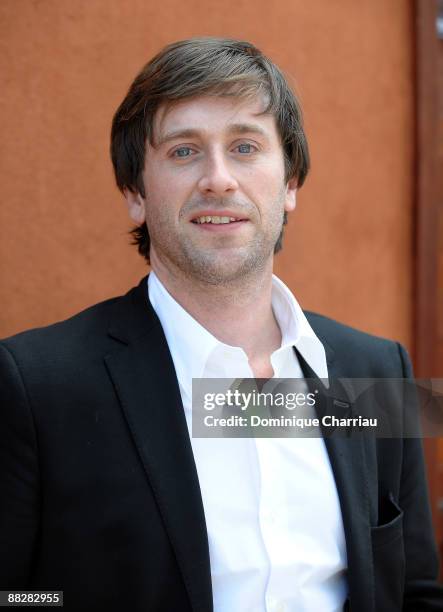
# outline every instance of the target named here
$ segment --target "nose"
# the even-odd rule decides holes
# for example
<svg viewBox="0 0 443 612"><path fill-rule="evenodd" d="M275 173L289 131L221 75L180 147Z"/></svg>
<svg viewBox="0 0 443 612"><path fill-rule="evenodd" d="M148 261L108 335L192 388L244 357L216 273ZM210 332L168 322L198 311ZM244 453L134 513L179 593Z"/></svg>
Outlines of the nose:
<svg viewBox="0 0 443 612"><path fill-rule="evenodd" d="M214 152L207 156L203 169L202 175L199 180L198 185L200 191L206 195L212 195L217 196L224 195L228 192L232 192L238 189L238 183L231 170L226 159L221 151Z"/></svg>

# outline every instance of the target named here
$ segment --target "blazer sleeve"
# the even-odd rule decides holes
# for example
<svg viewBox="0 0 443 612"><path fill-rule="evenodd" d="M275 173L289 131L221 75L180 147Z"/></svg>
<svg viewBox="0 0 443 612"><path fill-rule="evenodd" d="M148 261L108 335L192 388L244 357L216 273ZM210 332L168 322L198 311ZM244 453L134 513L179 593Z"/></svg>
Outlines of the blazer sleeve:
<svg viewBox="0 0 443 612"><path fill-rule="evenodd" d="M423 454L422 442L420 438L404 438L404 448L400 495L399 503L405 513L403 518L405 556L406 564L405 572L404 611L411 612L443 611L443 587L437 583L438 569L438 557L436 548L431 516ZM412 366L406 350L398 343L404 378L413 378Z"/></svg>
<svg viewBox="0 0 443 612"><path fill-rule="evenodd" d="M0 591L15 588L26 588L29 580L38 530L39 505L39 474L36 432L27 391L18 365L11 352L4 343L0 343Z"/></svg>

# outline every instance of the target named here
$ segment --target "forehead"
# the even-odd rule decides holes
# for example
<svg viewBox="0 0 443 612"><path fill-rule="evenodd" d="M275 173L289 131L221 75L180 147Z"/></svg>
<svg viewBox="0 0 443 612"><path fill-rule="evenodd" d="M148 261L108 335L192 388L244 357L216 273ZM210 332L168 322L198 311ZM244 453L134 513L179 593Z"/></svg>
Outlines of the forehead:
<svg viewBox="0 0 443 612"><path fill-rule="evenodd" d="M272 139L278 138L277 130L274 116L263 112L266 107L266 99L262 96L251 98L226 97L205 95L162 104L155 113L153 124L153 139L154 145L159 143L169 135L188 130L210 135L220 133L229 132L233 130L247 131L248 126L253 132L255 128L265 136Z"/></svg>

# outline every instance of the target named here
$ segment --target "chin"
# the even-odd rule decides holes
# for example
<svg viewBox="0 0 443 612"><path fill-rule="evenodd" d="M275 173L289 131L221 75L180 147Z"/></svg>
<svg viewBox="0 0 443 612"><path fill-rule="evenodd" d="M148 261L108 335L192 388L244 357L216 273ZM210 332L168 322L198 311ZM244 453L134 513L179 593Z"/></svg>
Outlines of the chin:
<svg viewBox="0 0 443 612"><path fill-rule="evenodd" d="M248 255L236 253L229 253L229 249L225 249L223 253L219 253L217 257L207 257L197 258L193 257L186 267L187 275L210 285L217 286L234 283L236 281L245 281L249 277L264 270L269 262L269 257L257 256L257 253L248 253Z"/></svg>

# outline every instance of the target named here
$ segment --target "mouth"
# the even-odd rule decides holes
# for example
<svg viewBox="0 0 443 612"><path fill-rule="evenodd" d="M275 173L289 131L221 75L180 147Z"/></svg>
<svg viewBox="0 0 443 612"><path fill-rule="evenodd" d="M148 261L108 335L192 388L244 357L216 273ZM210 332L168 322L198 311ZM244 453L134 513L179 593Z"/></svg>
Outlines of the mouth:
<svg viewBox="0 0 443 612"><path fill-rule="evenodd" d="M248 222L248 219L237 215L230 211L221 211L216 214L211 211L203 211L205 214L198 214L191 219L191 222L196 225L201 229L212 230L230 230L240 226Z"/></svg>

